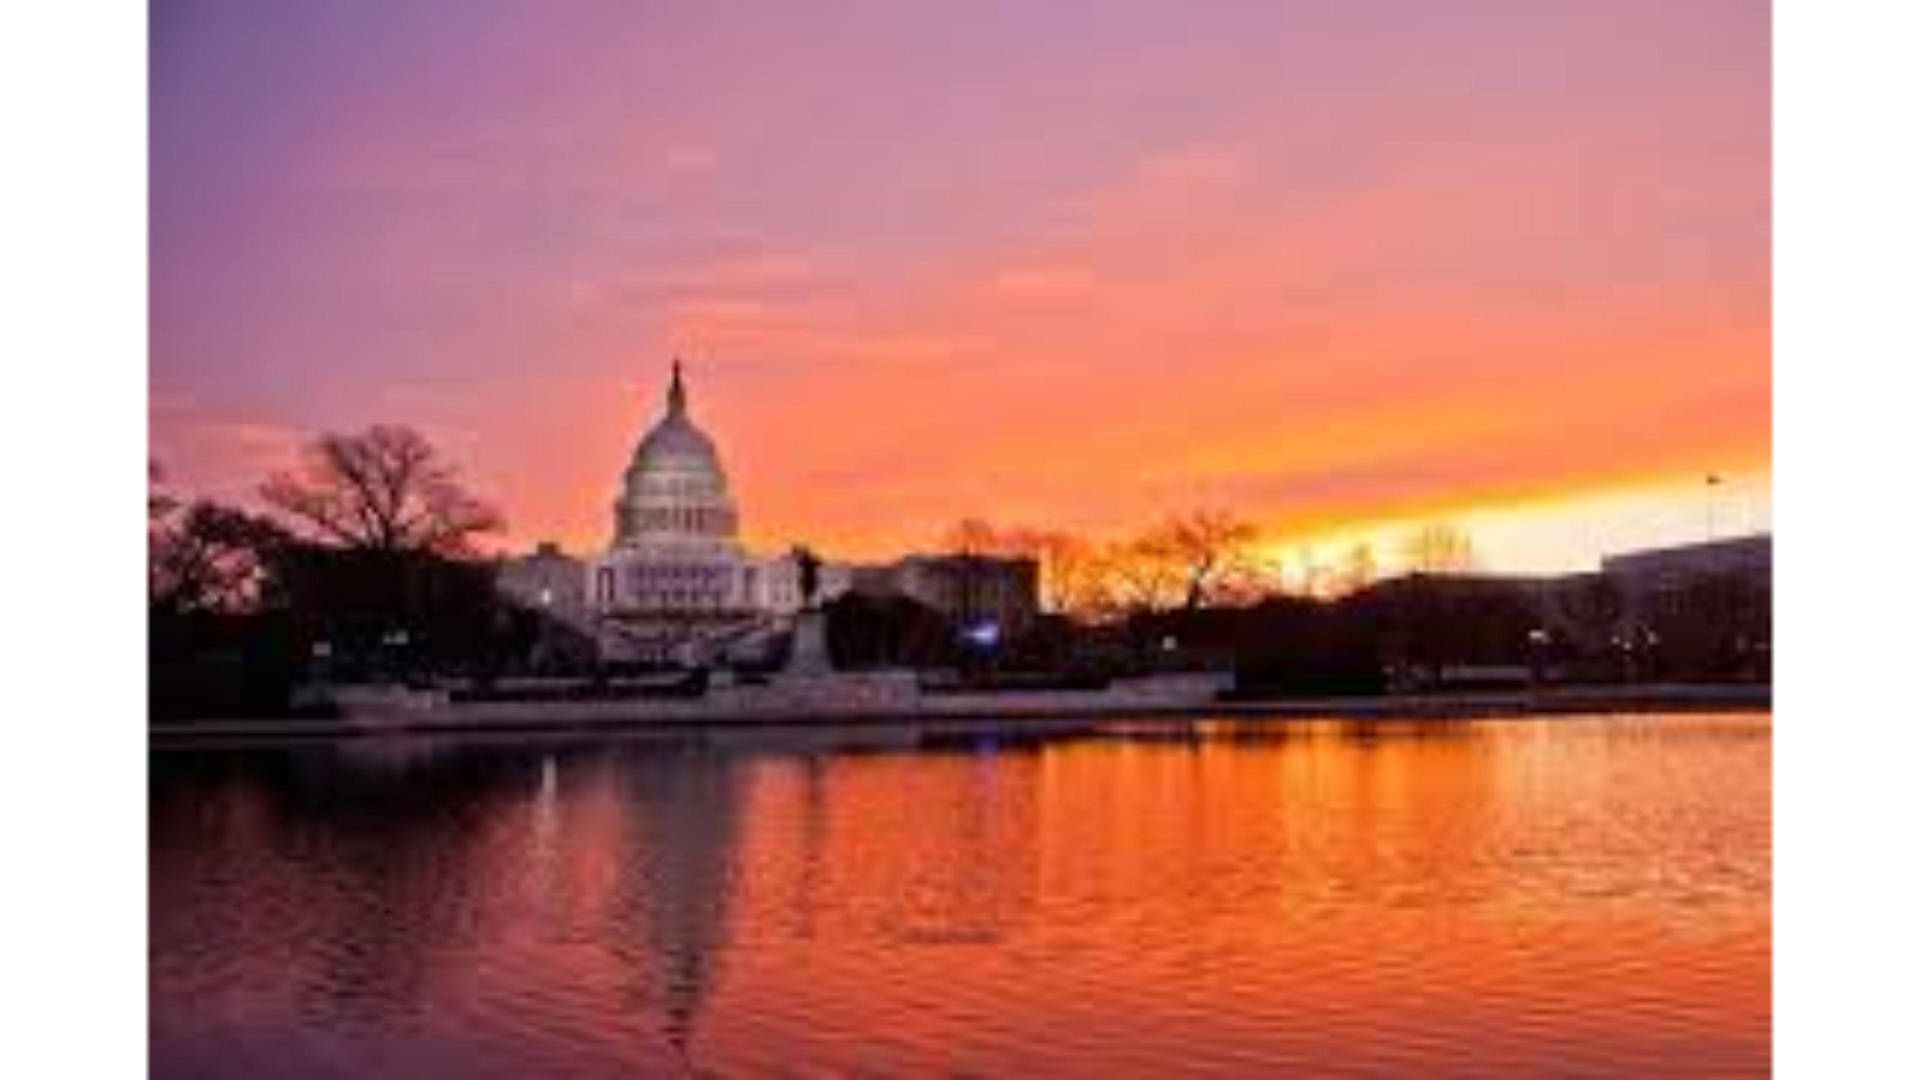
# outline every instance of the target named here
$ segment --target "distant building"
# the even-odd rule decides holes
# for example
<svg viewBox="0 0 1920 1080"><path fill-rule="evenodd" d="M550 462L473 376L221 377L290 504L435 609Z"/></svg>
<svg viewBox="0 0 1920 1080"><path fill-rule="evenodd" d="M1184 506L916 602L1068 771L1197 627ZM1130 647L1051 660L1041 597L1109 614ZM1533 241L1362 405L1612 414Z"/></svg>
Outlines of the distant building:
<svg viewBox="0 0 1920 1080"><path fill-rule="evenodd" d="M969 628L990 622L1003 636L1016 636L1032 625L1039 613L1038 585L1039 569L1036 559L965 554L913 554L887 564L857 567L850 576L852 589L870 595L901 595L915 600Z"/></svg>
<svg viewBox="0 0 1920 1080"><path fill-rule="evenodd" d="M1761 679L1771 676L1772 536L1764 534L1717 541L1636 552L1604 559L1601 574L1619 598L1622 631L1631 640L1653 651L1665 664L1711 675Z"/></svg>
<svg viewBox="0 0 1920 1080"><path fill-rule="evenodd" d="M1603 559L1601 573L1620 587L1630 601L1654 602L1659 597L1705 578L1728 577L1771 589L1771 534L1761 534L1708 542L1639 551Z"/></svg>
<svg viewBox="0 0 1920 1080"><path fill-rule="evenodd" d="M586 610L586 576L584 563L560 550L555 543L543 542L529 555L504 560L497 578L497 586L502 593L527 608L552 612L557 617L571 621L582 619Z"/></svg>

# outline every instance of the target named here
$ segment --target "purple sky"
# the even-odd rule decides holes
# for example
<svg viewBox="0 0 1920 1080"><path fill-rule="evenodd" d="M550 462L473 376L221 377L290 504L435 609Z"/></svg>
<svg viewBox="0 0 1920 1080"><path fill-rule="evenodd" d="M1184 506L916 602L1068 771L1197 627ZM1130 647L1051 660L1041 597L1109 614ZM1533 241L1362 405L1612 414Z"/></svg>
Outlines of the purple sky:
<svg viewBox="0 0 1920 1080"><path fill-rule="evenodd" d="M1513 567L1578 563L1600 546L1691 538L1702 474L1736 476L1723 521L1764 525L1769 483L1769 7L1755 3L1365 3L853 4L155 3L152 18L152 411L154 452L185 487L239 493L314 433L403 420L426 430L508 514L515 544L552 536L576 548L605 542L614 484L633 441L656 412L669 356L687 355L695 414L720 440L754 540L806 538L855 555L922 543L965 514L1110 533L1190 505L1228 505L1294 541L1316 542L1437 515L1481 524L1492 561Z"/></svg>

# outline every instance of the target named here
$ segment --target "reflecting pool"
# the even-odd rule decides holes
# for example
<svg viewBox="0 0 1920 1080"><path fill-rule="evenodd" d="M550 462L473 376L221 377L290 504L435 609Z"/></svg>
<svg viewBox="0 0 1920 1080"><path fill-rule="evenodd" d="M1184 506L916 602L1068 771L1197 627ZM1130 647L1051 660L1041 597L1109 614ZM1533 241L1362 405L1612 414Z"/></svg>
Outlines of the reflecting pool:
<svg viewBox="0 0 1920 1080"><path fill-rule="evenodd" d="M1458 722L1150 722L960 730L903 726L497 742L373 741L151 753L151 1048L156 1076L1047 1075L1104 1076L1723 1076L1767 1073L1770 1036L1770 722L1765 714Z"/></svg>

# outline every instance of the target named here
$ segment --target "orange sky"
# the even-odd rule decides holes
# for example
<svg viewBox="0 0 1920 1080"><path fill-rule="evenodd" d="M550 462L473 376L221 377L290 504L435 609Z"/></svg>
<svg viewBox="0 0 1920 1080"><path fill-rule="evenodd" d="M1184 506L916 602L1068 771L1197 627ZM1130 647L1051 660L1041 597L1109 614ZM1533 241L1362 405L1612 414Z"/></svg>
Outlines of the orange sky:
<svg viewBox="0 0 1920 1080"><path fill-rule="evenodd" d="M152 450L184 487L237 494L314 432L401 420L427 431L508 514L515 547L552 537L577 550L606 542L618 472L659 402L670 356L687 357L694 415L719 439L751 541L871 557L927 542L962 515L1115 534L1173 509L1226 506L1317 549L1438 515L1468 524L1487 564L1508 570L1583 565L1601 550L1767 526L1770 513L1769 25L1764 4L1538 4L1499 2L1215 6L1127 3L1084 12L989 4L962 11L865 3L665 14L583 4L560 13L477 4L179 7L154 12ZM1708 471L1733 479L1707 497Z"/></svg>

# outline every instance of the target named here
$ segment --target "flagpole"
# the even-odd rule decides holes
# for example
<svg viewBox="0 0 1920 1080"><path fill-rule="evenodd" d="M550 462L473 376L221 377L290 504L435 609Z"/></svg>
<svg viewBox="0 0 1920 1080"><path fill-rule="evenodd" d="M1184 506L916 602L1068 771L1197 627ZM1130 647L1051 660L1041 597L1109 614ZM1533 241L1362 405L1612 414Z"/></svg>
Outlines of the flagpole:
<svg viewBox="0 0 1920 1080"><path fill-rule="evenodd" d="M1718 474L1710 473L1706 477L1707 494L1706 503L1706 538L1709 545L1715 541L1714 514L1714 490L1721 482L1721 478Z"/></svg>

